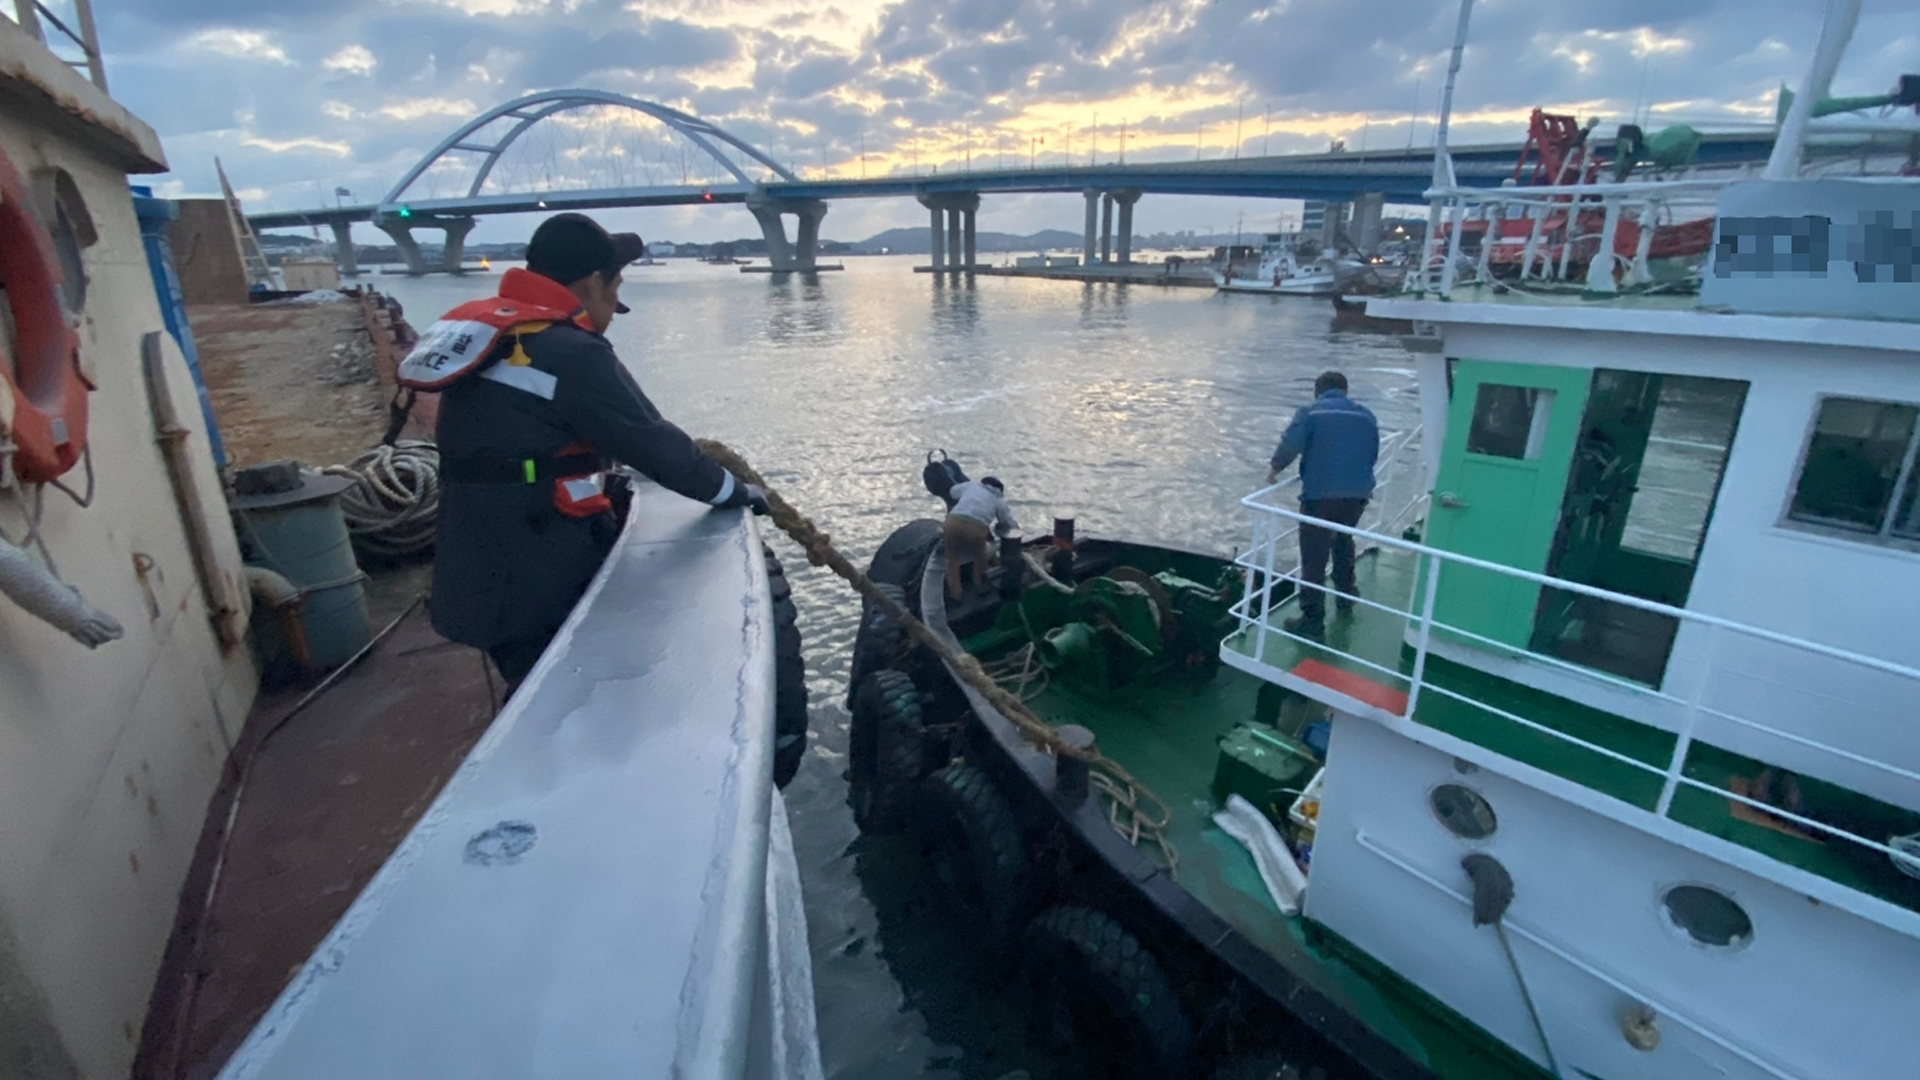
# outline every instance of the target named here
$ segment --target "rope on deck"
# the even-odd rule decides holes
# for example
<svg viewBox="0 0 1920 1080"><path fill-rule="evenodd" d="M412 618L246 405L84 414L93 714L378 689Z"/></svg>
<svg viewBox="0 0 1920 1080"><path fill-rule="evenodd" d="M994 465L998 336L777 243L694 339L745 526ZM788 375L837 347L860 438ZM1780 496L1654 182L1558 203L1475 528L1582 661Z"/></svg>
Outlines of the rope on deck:
<svg viewBox="0 0 1920 1080"><path fill-rule="evenodd" d="M1109 800L1109 822L1134 845L1146 840L1158 847L1169 875L1175 873L1179 859L1163 833L1171 817L1166 803L1119 764L1096 750L1081 749L1063 740L1047 722L1032 712L1018 694L997 683L973 656L949 644L878 587L832 545L832 537L785 500L742 456L721 442L701 438L696 445L740 479L761 487L766 494L771 519L804 550L811 565L827 568L847 582L861 597L883 610L917 642L939 656L956 675L1010 721L1030 744L1056 758L1066 756L1086 761L1091 773L1091 785Z"/></svg>
<svg viewBox="0 0 1920 1080"><path fill-rule="evenodd" d="M347 465L328 466L322 472L354 480L354 486L341 492L340 501L354 547L365 554L389 557L409 556L425 550L433 544L440 496L439 453L433 441L403 440L391 445L383 444L359 456Z"/></svg>

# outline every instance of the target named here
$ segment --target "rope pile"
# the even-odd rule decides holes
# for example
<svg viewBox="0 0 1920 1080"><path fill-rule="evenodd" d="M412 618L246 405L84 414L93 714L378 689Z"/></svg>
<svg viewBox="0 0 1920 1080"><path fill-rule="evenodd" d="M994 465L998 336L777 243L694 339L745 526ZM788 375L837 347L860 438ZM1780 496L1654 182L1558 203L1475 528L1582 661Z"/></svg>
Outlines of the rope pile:
<svg viewBox="0 0 1920 1080"><path fill-rule="evenodd" d="M341 493L340 500L354 548L362 554L392 558L419 554L433 544L440 494L438 449L433 442L418 440L405 440L368 451L344 466L336 465L325 468L323 473L352 479L355 485Z"/></svg>
<svg viewBox="0 0 1920 1080"><path fill-rule="evenodd" d="M1091 772L1091 785L1109 800L1109 819L1117 830L1137 845L1143 838L1158 846L1170 874L1177 868L1177 856L1163 835L1171 814L1163 800L1129 774L1123 766L1095 750L1082 749L1064 741L1049 724L1031 711L1016 693L997 683L973 656L949 644L878 587L833 546L831 536L783 499L744 458L719 441L702 439L696 445L736 476L765 490L771 519L806 552L810 565L827 568L847 582L865 599L883 610L917 642L939 656L955 674L1011 723L1031 745L1055 757L1071 757L1085 761Z"/></svg>

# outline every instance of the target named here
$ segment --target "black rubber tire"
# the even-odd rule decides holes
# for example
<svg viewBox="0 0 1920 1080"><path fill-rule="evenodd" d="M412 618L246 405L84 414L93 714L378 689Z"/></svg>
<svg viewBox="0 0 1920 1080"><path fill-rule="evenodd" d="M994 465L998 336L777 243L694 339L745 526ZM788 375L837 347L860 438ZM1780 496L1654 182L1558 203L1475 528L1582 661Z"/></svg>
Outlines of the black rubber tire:
<svg viewBox="0 0 1920 1080"><path fill-rule="evenodd" d="M1209 1080L1323 1080L1325 1073L1319 1067L1301 1064L1294 1055L1278 1049L1264 1049L1237 1054L1224 1062L1209 1074Z"/></svg>
<svg viewBox="0 0 1920 1080"><path fill-rule="evenodd" d="M863 615L856 636L850 670L846 705L851 710L855 693L868 676L874 672L895 666L902 656L907 638L905 627L879 606L868 600L863 600ZM901 605L905 604L904 592L900 586L880 582L875 588Z"/></svg>
<svg viewBox="0 0 1920 1080"><path fill-rule="evenodd" d="M962 913L985 925L997 944L1007 944L1035 905L1027 844L1012 806L984 770L967 762L955 761L934 772L922 786L915 819L923 845L944 891Z"/></svg>
<svg viewBox="0 0 1920 1080"><path fill-rule="evenodd" d="M863 832L884 833L900 831L909 821L911 808L922 779L931 771L926 761L928 743L918 690L906 673L889 669L871 673L854 693L849 743L849 800L858 826Z"/></svg>
<svg viewBox="0 0 1920 1080"><path fill-rule="evenodd" d="M796 773L805 755L809 728L809 706L802 638L798 626L798 612L782 564L771 548L762 546L772 599L776 657L774 781L783 790Z"/></svg>
<svg viewBox="0 0 1920 1080"><path fill-rule="evenodd" d="M883 543L870 561L867 571L868 578L877 583L896 585L905 588L909 596L917 595L920 579L929 555L941 536L942 522L934 519L917 519L898 528Z"/></svg>
<svg viewBox="0 0 1920 1080"><path fill-rule="evenodd" d="M1190 1075L1194 1034L1158 961L1121 924L1101 911L1078 905L1057 905L1045 910L1030 923L1022 941L1023 958L1035 980L1036 995L1034 1014L1042 1038L1056 1049L1070 1052L1083 1069L1083 1076L1167 1080Z"/></svg>

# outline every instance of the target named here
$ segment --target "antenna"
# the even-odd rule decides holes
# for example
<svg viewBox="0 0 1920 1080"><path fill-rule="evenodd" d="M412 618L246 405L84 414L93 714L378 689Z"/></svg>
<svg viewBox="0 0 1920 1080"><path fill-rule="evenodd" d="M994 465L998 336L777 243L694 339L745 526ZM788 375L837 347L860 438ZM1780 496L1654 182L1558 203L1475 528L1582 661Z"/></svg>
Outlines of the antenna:
<svg viewBox="0 0 1920 1080"><path fill-rule="evenodd" d="M1406 149L1410 152L1413 148L1416 128L1421 81L1416 77L1414 89L1414 98L1409 117L1409 131Z"/></svg>
<svg viewBox="0 0 1920 1080"><path fill-rule="evenodd" d="M1454 89L1461 66L1474 0L1461 0L1460 12L1435 135L1435 159L1433 179L1434 186L1452 188L1455 184L1454 168L1447 147L1447 140Z"/></svg>
<svg viewBox="0 0 1920 1080"><path fill-rule="evenodd" d="M1635 102L1633 114L1633 123L1637 125L1641 123L1641 111L1645 96L1649 71L1653 54L1650 50L1643 60L1643 67Z"/></svg>

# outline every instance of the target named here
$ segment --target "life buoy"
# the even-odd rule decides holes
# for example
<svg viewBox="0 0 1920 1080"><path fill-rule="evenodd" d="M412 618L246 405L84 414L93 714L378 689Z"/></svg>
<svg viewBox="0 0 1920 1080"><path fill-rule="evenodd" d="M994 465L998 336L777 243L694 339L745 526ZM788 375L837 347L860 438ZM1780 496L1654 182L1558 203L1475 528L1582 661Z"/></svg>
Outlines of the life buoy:
<svg viewBox="0 0 1920 1080"><path fill-rule="evenodd" d="M78 463L87 443L88 393L93 388L80 372L77 333L68 325L59 295L63 277L46 230L32 212L24 184L8 156L0 150L0 287L6 294L14 325L13 351L8 353L8 342L0 341L0 378L12 410L0 409L0 444L12 443L12 471L22 481L35 484L55 480Z"/></svg>

